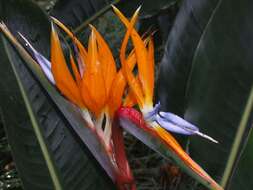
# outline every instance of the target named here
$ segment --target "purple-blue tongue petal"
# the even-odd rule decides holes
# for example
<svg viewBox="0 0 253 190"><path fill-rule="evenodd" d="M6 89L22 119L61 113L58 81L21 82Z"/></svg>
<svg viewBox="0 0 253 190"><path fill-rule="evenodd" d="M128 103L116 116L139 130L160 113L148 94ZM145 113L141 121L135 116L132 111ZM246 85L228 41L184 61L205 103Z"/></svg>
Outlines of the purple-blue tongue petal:
<svg viewBox="0 0 253 190"><path fill-rule="evenodd" d="M144 115L145 120L148 122L156 122L163 128L171 132L186 135L197 135L207 139L215 143L218 143L218 141L217 141L211 137L199 131L199 128L182 118L175 114L168 112L161 112L159 111L161 106L159 101L152 110Z"/></svg>
<svg viewBox="0 0 253 190"><path fill-rule="evenodd" d="M159 124L162 127L167 130L172 132L181 134L186 135L192 135L196 134L199 130L196 126L193 125L179 117L173 114L162 112L164 113L156 116L156 120ZM168 119L167 117L168 115Z"/></svg>
<svg viewBox="0 0 253 190"><path fill-rule="evenodd" d="M181 134L186 135L197 135L207 139L215 143L219 143L216 140L209 136L200 132L198 127L197 127L189 122L178 116L172 113L166 112L158 112L160 113L156 115L156 122L158 123L165 129L172 132Z"/></svg>
<svg viewBox="0 0 253 190"><path fill-rule="evenodd" d="M160 102L158 102L153 109L154 110L152 110L144 115L145 120L150 121L154 121L156 119L156 115L159 113L160 107L161 107Z"/></svg>
<svg viewBox="0 0 253 190"><path fill-rule="evenodd" d="M51 71L51 65L50 61L49 61L42 55L35 50L35 49L24 36L20 33L18 33L20 36L25 42L27 47L29 47L31 51L32 51L34 56L36 59L36 60L47 77L49 81L53 84L55 84L55 81Z"/></svg>
<svg viewBox="0 0 253 190"><path fill-rule="evenodd" d="M197 127L184 119L175 114L168 112L159 112L159 115L166 120L167 120L167 121L182 127L183 128L185 128L191 131L199 131L198 127Z"/></svg>

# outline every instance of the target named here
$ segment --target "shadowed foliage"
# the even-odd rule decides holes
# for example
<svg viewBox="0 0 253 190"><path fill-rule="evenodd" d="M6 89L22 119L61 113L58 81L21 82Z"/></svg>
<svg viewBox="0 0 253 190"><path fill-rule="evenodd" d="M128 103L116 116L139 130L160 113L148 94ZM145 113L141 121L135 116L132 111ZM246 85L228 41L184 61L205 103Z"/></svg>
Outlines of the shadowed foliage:
<svg viewBox="0 0 253 190"><path fill-rule="evenodd" d="M164 110L173 112L182 116L187 120L195 124L204 132L217 139L220 143L217 145L204 141L196 137L192 137L189 148L190 154L207 172L218 180L222 180L224 171L230 167L227 164L232 148L237 152L237 157L233 165L239 159L243 144L247 142L245 137L248 136L250 127L252 123L252 109L250 112L243 135L237 138L239 145L237 147L233 145L240 124L253 82L253 77L252 73L253 65L253 57L251 52L253 47L253 27L251 22L253 2L247 0L239 4L235 0L230 1L226 0L214 1L185 0L182 5L168 39L163 60L161 65L159 79L159 97Z"/></svg>

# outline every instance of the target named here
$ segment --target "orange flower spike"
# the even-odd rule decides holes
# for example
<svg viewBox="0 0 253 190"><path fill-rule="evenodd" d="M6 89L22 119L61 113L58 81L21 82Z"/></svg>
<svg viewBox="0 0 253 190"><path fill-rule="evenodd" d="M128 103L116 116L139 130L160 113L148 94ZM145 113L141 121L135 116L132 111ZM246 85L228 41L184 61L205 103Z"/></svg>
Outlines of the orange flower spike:
<svg viewBox="0 0 253 190"><path fill-rule="evenodd" d="M116 75L113 81L111 90L110 91L110 99L109 97L108 101L110 116L113 117L115 111L121 106L123 94L127 83L125 77L124 77L122 69L120 69ZM136 59L134 51L132 51L129 55L126 61L131 71L132 71L136 63ZM116 89L112 87L117 87Z"/></svg>
<svg viewBox="0 0 253 190"><path fill-rule="evenodd" d="M109 93L114 79L117 71L115 62L112 54L110 49L105 41L98 31L96 29L94 26L90 25L90 26L95 34L96 36L98 46L98 50L99 60L101 63L103 72L103 76L105 81L106 93L107 98L109 98Z"/></svg>
<svg viewBox="0 0 253 190"><path fill-rule="evenodd" d="M138 103L139 107L143 108L144 106L144 99L141 86L140 85L130 69L126 61L125 55L126 49L127 44L132 30L137 19L140 8L134 13L134 14L131 20L130 24L123 41L122 44L120 52L120 59L121 61L124 74L129 84L129 85L133 92L135 96Z"/></svg>
<svg viewBox="0 0 253 190"><path fill-rule="evenodd" d="M80 52L82 60L84 63L88 62L87 58L88 54L87 56L87 51L80 41L76 38L72 32L62 23L57 19L53 17L51 17L54 23L58 26L71 38L78 48Z"/></svg>
<svg viewBox="0 0 253 190"><path fill-rule="evenodd" d="M148 62L148 53L147 51L144 43L139 35L135 33L131 33L133 34L131 35L134 47L136 54L138 69L138 73L140 81L142 85L143 90L145 97L145 106L151 107L152 109L153 105L153 96L150 84L153 86L154 81L152 81L153 77L152 73L154 73L154 67L151 67L150 69ZM151 76L152 74L152 78Z"/></svg>
<svg viewBox="0 0 253 190"><path fill-rule="evenodd" d="M132 107L137 104L136 97L135 99L134 93L130 87L128 94L125 99L123 105L123 106L128 107ZM131 71L132 71L134 66L136 65L134 64L135 65L131 65L131 61L133 61L129 59L129 61L127 58L127 61ZM146 38L144 41L145 45L149 43L150 42L150 38ZM141 87L141 83L138 76L136 77L135 77L138 82L140 85ZM136 58L135 53L134 56L131 56L135 59L134 60L136 64ZM130 53L134 53L135 52L133 51ZM152 51L151 52L152 54Z"/></svg>
<svg viewBox="0 0 253 190"><path fill-rule="evenodd" d="M65 96L72 102L78 106L80 107L84 107L84 106L78 87L69 70L68 69L61 46L59 38L57 33L52 23L51 40L51 67L52 71L56 84L57 88L61 91L61 93Z"/></svg>
<svg viewBox="0 0 253 190"><path fill-rule="evenodd" d="M92 29L89 41L88 54L89 63L86 63L86 67L84 75L82 81L82 86L81 90L84 101L88 108L98 117L102 110L105 104L106 99L106 95L105 82L104 80L102 66L98 59L98 50L96 37L94 32ZM88 100L86 95L87 91L89 91L88 93L90 98ZM95 103L90 103L93 102Z"/></svg>
<svg viewBox="0 0 253 190"><path fill-rule="evenodd" d="M109 113L110 117L113 118L115 111L121 106L122 98L123 94L125 89L126 83L124 76L120 73L118 72L112 84L112 86L109 97L108 101ZM114 88L115 87L117 88Z"/></svg>
<svg viewBox="0 0 253 190"><path fill-rule="evenodd" d="M84 102L87 109L92 111L94 114L97 107L98 107L97 104L92 97L90 93L90 90L87 83L83 82L83 81L82 79L80 89L82 98Z"/></svg>
<svg viewBox="0 0 253 190"><path fill-rule="evenodd" d="M130 87L128 94L125 99L124 104L125 107L132 107L137 104L136 98L135 98L133 90ZM139 78L139 76L134 77L136 78L136 80L139 84L141 87L141 82ZM150 40L148 41L147 40L146 38L144 42L146 45L146 43L149 42L150 45ZM149 74L153 76L149 76L152 77L154 78L153 73L154 73L154 70L152 74L152 72ZM152 57L152 54L151 54L154 49L151 48L150 51L151 49L150 53ZM154 83L153 82L152 93L153 94ZM153 62L153 68L154 66L154 60ZM130 67L130 70L134 69ZM151 63L149 66L152 67ZM136 62L136 57L135 60ZM128 65L130 66L129 63Z"/></svg>
<svg viewBox="0 0 253 190"><path fill-rule="evenodd" d="M154 74L155 69L155 65L154 52L154 42L152 37L151 35L148 45L148 51L147 66L149 74L149 78L148 83L149 93L150 93L147 98L148 98L148 101L152 101L154 93L154 82L155 78L154 80L155 72Z"/></svg>
<svg viewBox="0 0 253 190"><path fill-rule="evenodd" d="M149 67L148 60L148 53L145 44L142 40L141 38L134 28L133 28L131 32L131 36L134 47L136 53L136 57L138 66L138 70L140 79L145 97L145 107L152 108L153 106L153 90L151 89L154 85L154 79L153 75L151 76L152 73L154 73L154 67ZM120 20L124 23L127 28L129 28L129 22L125 16L115 7L113 5L113 8L115 12L118 16ZM142 106L141 105L142 110L144 107Z"/></svg>
<svg viewBox="0 0 253 190"><path fill-rule="evenodd" d="M125 98L123 105L125 107L132 107L136 105L137 103L136 99L132 90L130 88L129 91L126 97Z"/></svg>

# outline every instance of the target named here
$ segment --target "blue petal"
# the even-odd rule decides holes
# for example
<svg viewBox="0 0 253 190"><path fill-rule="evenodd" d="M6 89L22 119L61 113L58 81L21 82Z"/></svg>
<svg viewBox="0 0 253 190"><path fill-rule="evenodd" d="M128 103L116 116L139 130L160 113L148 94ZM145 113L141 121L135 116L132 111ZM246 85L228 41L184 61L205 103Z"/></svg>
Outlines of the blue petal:
<svg viewBox="0 0 253 190"><path fill-rule="evenodd" d="M167 130L171 132L186 135L193 135L200 130L197 127L191 124L186 125L182 125L182 123L187 124L183 122L182 121L180 117L180 119L176 118L173 118L174 121L178 120L180 122L172 122L166 118L162 117L158 115L157 114L156 119L157 123L162 127Z"/></svg>
<svg viewBox="0 0 253 190"><path fill-rule="evenodd" d="M189 122L178 116L172 113L166 112L158 112L160 113L156 115L156 121L160 126L169 131L180 134L187 135L197 135L207 139L215 143L218 143L218 141L207 135L199 131L199 128Z"/></svg>
<svg viewBox="0 0 253 190"><path fill-rule="evenodd" d="M175 114L168 112L159 112L159 115L163 118L167 120L167 121L179 126L183 127L181 128L186 128L192 131L199 131L199 129L194 125L187 121Z"/></svg>
<svg viewBox="0 0 253 190"><path fill-rule="evenodd" d="M154 110L152 110L144 115L145 120L152 121L154 121L156 119L156 115L157 115L159 111L161 106L160 103L161 102L158 102L153 109Z"/></svg>
<svg viewBox="0 0 253 190"><path fill-rule="evenodd" d="M19 34L24 41L25 41L26 45L27 46L29 47L37 61L44 73L47 77L51 83L55 84L55 81L51 71L51 65L50 61L48 61L45 57L35 50L35 49L24 36L20 33Z"/></svg>
<svg viewBox="0 0 253 190"><path fill-rule="evenodd" d="M197 135L207 139L215 143L218 143L218 141L207 135L199 131L199 128L187 121L175 114L168 112L159 112L161 106L159 101L158 105L157 103L154 108L149 112L144 115L145 120L149 122L157 122L160 126L169 131L175 133L186 135Z"/></svg>
<svg viewBox="0 0 253 190"><path fill-rule="evenodd" d="M47 67L47 64L50 63L45 57L38 53L35 53L34 51L34 55L37 61L41 67L43 71L51 83L55 84L55 81L50 68Z"/></svg>

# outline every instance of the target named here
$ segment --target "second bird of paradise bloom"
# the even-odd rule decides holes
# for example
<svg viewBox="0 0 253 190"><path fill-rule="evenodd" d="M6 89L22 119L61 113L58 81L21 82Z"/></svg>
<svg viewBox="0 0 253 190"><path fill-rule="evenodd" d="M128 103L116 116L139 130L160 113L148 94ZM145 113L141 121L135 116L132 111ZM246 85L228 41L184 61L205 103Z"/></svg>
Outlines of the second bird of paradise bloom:
<svg viewBox="0 0 253 190"><path fill-rule="evenodd" d="M139 8L134 14L130 21L113 5L113 10L125 26L127 30L121 46L120 53L121 68L117 70L114 58L109 47L103 38L94 26L90 25L91 31L87 50L68 28L55 18L52 18L51 45L51 63L34 49L24 37L20 34L32 51L38 63L51 83L55 85L62 94L66 98L80 109L80 112L86 121L89 127L98 135L98 139L105 150L115 171L116 178L114 179L117 184L119 190L136 189L133 177L125 154L122 129L119 125L124 125L128 122L142 129L154 137L159 139L168 149L179 157L179 159L201 178L207 181L213 189L222 189L199 165L195 163L181 147L174 137L167 131L188 135L199 135L212 141L217 142L210 137L200 132L197 127L176 115L171 113L160 111L160 104L153 105L154 83L154 47L152 36L143 39L134 28L138 16ZM55 26L55 24L60 28L72 39L74 52L69 51L69 58L71 67L68 67ZM133 45L133 50L126 57L126 48L130 37ZM132 72L135 66L138 69L137 75ZM137 104L140 112L132 107Z"/></svg>

